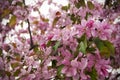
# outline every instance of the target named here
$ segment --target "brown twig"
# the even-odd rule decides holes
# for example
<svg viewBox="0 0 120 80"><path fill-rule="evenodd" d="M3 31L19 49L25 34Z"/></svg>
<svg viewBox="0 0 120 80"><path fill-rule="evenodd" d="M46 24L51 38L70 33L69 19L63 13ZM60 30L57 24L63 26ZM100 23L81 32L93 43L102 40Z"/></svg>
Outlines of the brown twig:
<svg viewBox="0 0 120 80"><path fill-rule="evenodd" d="M30 23L28 18L27 17L28 29L28 30L30 38L30 49L28 50L32 50L35 46L33 42L32 35L30 27ZM24 6L26 6L25 1L26 0L23 0Z"/></svg>

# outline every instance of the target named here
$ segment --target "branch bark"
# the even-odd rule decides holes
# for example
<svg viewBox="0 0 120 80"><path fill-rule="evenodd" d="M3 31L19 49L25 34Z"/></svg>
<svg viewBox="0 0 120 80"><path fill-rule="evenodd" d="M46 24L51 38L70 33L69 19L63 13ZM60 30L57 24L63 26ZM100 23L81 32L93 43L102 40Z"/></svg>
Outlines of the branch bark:
<svg viewBox="0 0 120 80"><path fill-rule="evenodd" d="M27 20L26 20L28 24L28 30L30 38L30 49L28 50L32 50L35 46L33 42L32 35L30 27L30 23L28 17ZM24 6L26 6L25 1L26 0L23 0Z"/></svg>

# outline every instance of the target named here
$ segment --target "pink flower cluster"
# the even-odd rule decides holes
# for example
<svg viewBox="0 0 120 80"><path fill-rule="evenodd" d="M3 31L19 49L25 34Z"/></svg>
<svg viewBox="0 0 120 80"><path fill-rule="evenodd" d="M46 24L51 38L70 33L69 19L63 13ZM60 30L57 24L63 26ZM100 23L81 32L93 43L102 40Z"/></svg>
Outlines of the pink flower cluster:
<svg viewBox="0 0 120 80"><path fill-rule="evenodd" d="M57 80L100 80L109 79L109 74L108 70L114 68L119 60L120 54L120 46L119 39L120 41L119 32L119 24L113 24L115 19L119 14L114 12L115 14L114 18L104 17L104 10L108 9L102 9L103 5L94 0L73 0L69 1L68 5L63 6L48 0L48 5L53 4L60 8L59 10L50 10L51 12L54 11L52 15L49 15L50 19L43 16L40 12L39 8L43 5L44 1L38 1L35 5L29 6L31 5L25 5L24 1L16 0L11 1L8 0L5 5L0 8L2 15L0 19L1 22L4 18L9 20L7 24L0 23L0 72L1 70L0 76L0 80L37 80L52 80L50 79ZM31 16L32 10L40 14L36 18L33 14ZM26 29L23 25L24 23L28 25ZM21 25L20 29L18 30L15 29ZM0 1L0 6L4 2ZM112 62L111 57L115 58ZM10 9L7 7L10 6ZM117 9L119 9L119 5L118 7Z"/></svg>

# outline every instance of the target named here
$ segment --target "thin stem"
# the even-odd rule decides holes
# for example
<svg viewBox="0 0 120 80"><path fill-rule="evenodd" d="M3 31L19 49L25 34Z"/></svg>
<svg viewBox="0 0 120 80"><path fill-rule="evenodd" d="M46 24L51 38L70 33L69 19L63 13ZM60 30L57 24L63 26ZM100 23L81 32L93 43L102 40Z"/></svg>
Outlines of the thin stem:
<svg viewBox="0 0 120 80"><path fill-rule="evenodd" d="M35 47L33 43L32 35L31 32L29 19L27 17L28 29L28 30L30 38L30 49L28 50L31 50ZM23 0L24 6L26 6L25 1L26 0Z"/></svg>
<svg viewBox="0 0 120 80"><path fill-rule="evenodd" d="M32 36L31 32L29 19L27 19L28 27L29 34L30 38L30 49L28 50L32 50L34 46Z"/></svg>

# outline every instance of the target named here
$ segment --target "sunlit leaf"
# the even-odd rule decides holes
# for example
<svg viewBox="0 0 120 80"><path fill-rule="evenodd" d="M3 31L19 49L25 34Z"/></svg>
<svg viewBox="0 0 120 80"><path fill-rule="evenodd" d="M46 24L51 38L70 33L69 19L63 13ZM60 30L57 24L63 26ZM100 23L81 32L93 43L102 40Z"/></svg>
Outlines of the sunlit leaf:
<svg viewBox="0 0 120 80"><path fill-rule="evenodd" d="M86 34L84 34L79 38L77 38L78 43L79 43L75 52L76 57L77 56L79 52L79 51L85 54L88 46L88 42L87 39Z"/></svg>
<svg viewBox="0 0 120 80"><path fill-rule="evenodd" d="M77 8L84 7L86 6L85 1L86 0L78 0L78 1L75 5Z"/></svg>
<svg viewBox="0 0 120 80"><path fill-rule="evenodd" d="M16 19L17 21L16 16L13 15L10 20L9 23L9 24L10 27L14 27L16 23Z"/></svg>
<svg viewBox="0 0 120 80"><path fill-rule="evenodd" d="M94 9L94 5L91 1L87 1L88 8L91 10Z"/></svg>
<svg viewBox="0 0 120 80"><path fill-rule="evenodd" d="M60 41L57 41L53 47L53 50L56 51L57 51L57 50L60 45Z"/></svg>
<svg viewBox="0 0 120 80"><path fill-rule="evenodd" d="M40 21L37 20L33 21L33 24L37 25L39 22Z"/></svg>
<svg viewBox="0 0 120 80"><path fill-rule="evenodd" d="M61 75L61 70L63 69L64 65L61 65L57 67L57 75Z"/></svg>
<svg viewBox="0 0 120 80"><path fill-rule="evenodd" d="M85 54L86 53L86 49L87 47L83 41L82 43L81 41L79 50L83 53Z"/></svg>
<svg viewBox="0 0 120 80"><path fill-rule="evenodd" d="M1 17L3 18L8 15L9 15L11 11L8 9L4 9L2 14Z"/></svg>
<svg viewBox="0 0 120 80"><path fill-rule="evenodd" d="M48 22L49 20L50 19L44 18L44 17L40 15L40 19L44 22Z"/></svg>
<svg viewBox="0 0 120 80"><path fill-rule="evenodd" d="M109 57L114 54L115 50L114 49L113 44L108 41L101 40L100 38L95 38L94 41L96 45L99 50L101 55L108 58Z"/></svg>
<svg viewBox="0 0 120 80"><path fill-rule="evenodd" d="M70 4L66 5L68 6L62 6L62 10L68 11L69 7L70 9Z"/></svg>
<svg viewBox="0 0 120 80"><path fill-rule="evenodd" d="M56 17L53 21L52 26L54 27L59 19L60 19L60 17Z"/></svg>

